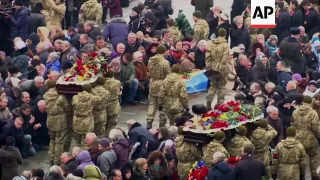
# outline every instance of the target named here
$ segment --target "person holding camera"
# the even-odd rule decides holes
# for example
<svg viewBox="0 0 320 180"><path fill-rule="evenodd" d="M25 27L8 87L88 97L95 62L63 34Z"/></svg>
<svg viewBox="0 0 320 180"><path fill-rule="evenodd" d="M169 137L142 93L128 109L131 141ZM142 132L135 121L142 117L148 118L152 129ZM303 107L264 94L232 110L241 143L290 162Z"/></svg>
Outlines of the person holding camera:
<svg viewBox="0 0 320 180"><path fill-rule="evenodd" d="M24 42L28 37L28 24L29 20L30 12L28 8L23 6L23 1L21 0L15 0L13 4L13 8L15 9L15 13L11 16L10 14L6 14L5 18L7 18L11 24L12 32L12 38L20 37Z"/></svg>

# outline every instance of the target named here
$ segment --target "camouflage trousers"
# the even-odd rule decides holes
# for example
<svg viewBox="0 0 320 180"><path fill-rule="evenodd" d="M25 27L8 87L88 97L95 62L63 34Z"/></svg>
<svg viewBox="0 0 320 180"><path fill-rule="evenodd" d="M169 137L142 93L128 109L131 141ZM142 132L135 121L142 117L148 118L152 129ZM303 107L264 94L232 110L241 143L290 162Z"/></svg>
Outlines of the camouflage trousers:
<svg viewBox="0 0 320 180"><path fill-rule="evenodd" d="M319 158L319 154L317 150L317 147L312 148L305 149L306 151L306 153L309 157L310 169L311 175L312 177L316 177L318 176L316 172L316 171L319 166L319 162L318 164Z"/></svg>
<svg viewBox="0 0 320 180"><path fill-rule="evenodd" d="M175 113L169 112L171 111L166 111L166 115L169 120L170 127L171 125L172 127L175 123L175 119L181 116L183 114L181 112ZM160 119L161 121L161 118Z"/></svg>
<svg viewBox="0 0 320 180"><path fill-rule="evenodd" d="M105 113L103 115L99 115L95 116L94 114L94 132L98 138L102 138L106 136L106 127L107 119L106 112L102 112L101 110L101 113Z"/></svg>
<svg viewBox="0 0 320 180"><path fill-rule="evenodd" d="M178 163L178 166L177 167L180 179L184 180L185 179L186 179L189 173L189 171L192 167L195 161L194 162L186 163Z"/></svg>
<svg viewBox="0 0 320 180"><path fill-rule="evenodd" d="M158 96L150 95L149 96L149 103L147 115L147 122L148 124L152 124L154 120L154 118L158 108Z"/></svg>
<svg viewBox="0 0 320 180"><path fill-rule="evenodd" d="M217 100L217 104L219 104L223 103L225 99L226 89L226 82L227 82L225 77L221 76L216 76L218 77L211 78L210 81L211 81L209 91L208 89L208 93L206 97L206 101L209 102L213 102L213 100L216 94L217 94L218 98Z"/></svg>
<svg viewBox="0 0 320 180"><path fill-rule="evenodd" d="M68 114L66 115L67 123L67 129L64 145L64 152L69 152L70 150L70 148L73 136L73 129L72 131L73 123L73 113Z"/></svg>
<svg viewBox="0 0 320 180"><path fill-rule="evenodd" d="M74 131L73 135L77 145L78 146L82 148L86 147L85 146L85 142L86 134L79 134L75 132Z"/></svg>
<svg viewBox="0 0 320 180"><path fill-rule="evenodd" d="M267 171L267 179L270 179L271 178L270 169L270 153L268 149L266 152L259 153L254 155L254 157L255 159L263 161Z"/></svg>
<svg viewBox="0 0 320 180"><path fill-rule="evenodd" d="M63 130L61 131L49 131L50 139L49 148L49 152L50 162L52 162L56 165L60 165L60 157L61 155L64 151L64 145L67 132L67 130Z"/></svg>
<svg viewBox="0 0 320 180"><path fill-rule="evenodd" d="M119 115L113 115L111 116L107 116L107 120L105 126L105 136L107 136L108 137L111 130L115 128L118 122Z"/></svg>

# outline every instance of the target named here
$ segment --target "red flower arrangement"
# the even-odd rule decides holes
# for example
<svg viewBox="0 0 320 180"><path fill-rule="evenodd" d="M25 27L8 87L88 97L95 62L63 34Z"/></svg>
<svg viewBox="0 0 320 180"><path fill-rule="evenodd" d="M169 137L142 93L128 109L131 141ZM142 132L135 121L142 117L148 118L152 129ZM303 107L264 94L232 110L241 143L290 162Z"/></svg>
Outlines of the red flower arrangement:
<svg viewBox="0 0 320 180"><path fill-rule="evenodd" d="M229 157L227 161L229 165L230 164L234 169L236 165L236 164L243 159L240 157L236 157L232 156L230 157Z"/></svg>
<svg viewBox="0 0 320 180"><path fill-rule="evenodd" d="M196 161L196 163L192 169L190 171L189 175L187 176L187 180L205 180L206 177L209 171L209 168L206 166L204 164L201 160L198 164Z"/></svg>

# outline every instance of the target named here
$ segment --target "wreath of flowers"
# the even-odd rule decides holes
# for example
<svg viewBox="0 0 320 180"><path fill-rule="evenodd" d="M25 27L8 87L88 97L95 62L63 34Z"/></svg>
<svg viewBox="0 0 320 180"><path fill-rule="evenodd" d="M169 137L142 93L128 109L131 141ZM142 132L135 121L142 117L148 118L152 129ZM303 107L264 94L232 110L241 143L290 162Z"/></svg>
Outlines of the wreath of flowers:
<svg viewBox="0 0 320 180"><path fill-rule="evenodd" d="M187 180L205 180L206 177L209 172L209 168L206 166L205 165L203 161L199 161L201 162L195 162L195 163L192 168L192 169L189 170L189 175L187 176Z"/></svg>

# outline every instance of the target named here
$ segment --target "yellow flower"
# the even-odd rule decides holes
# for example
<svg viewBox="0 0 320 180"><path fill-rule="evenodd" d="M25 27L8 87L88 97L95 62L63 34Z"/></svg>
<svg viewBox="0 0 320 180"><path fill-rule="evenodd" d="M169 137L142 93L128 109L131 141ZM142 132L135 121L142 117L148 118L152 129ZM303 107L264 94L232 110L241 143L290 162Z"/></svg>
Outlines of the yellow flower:
<svg viewBox="0 0 320 180"><path fill-rule="evenodd" d="M228 118L226 114L221 114L220 117L222 120L227 120Z"/></svg>
<svg viewBox="0 0 320 180"><path fill-rule="evenodd" d="M77 78L79 81L83 81L84 79L84 77L83 76L79 76L78 74Z"/></svg>
<svg viewBox="0 0 320 180"><path fill-rule="evenodd" d="M202 121L206 122L207 121L211 118L209 117L204 117L206 118L202 118Z"/></svg>

